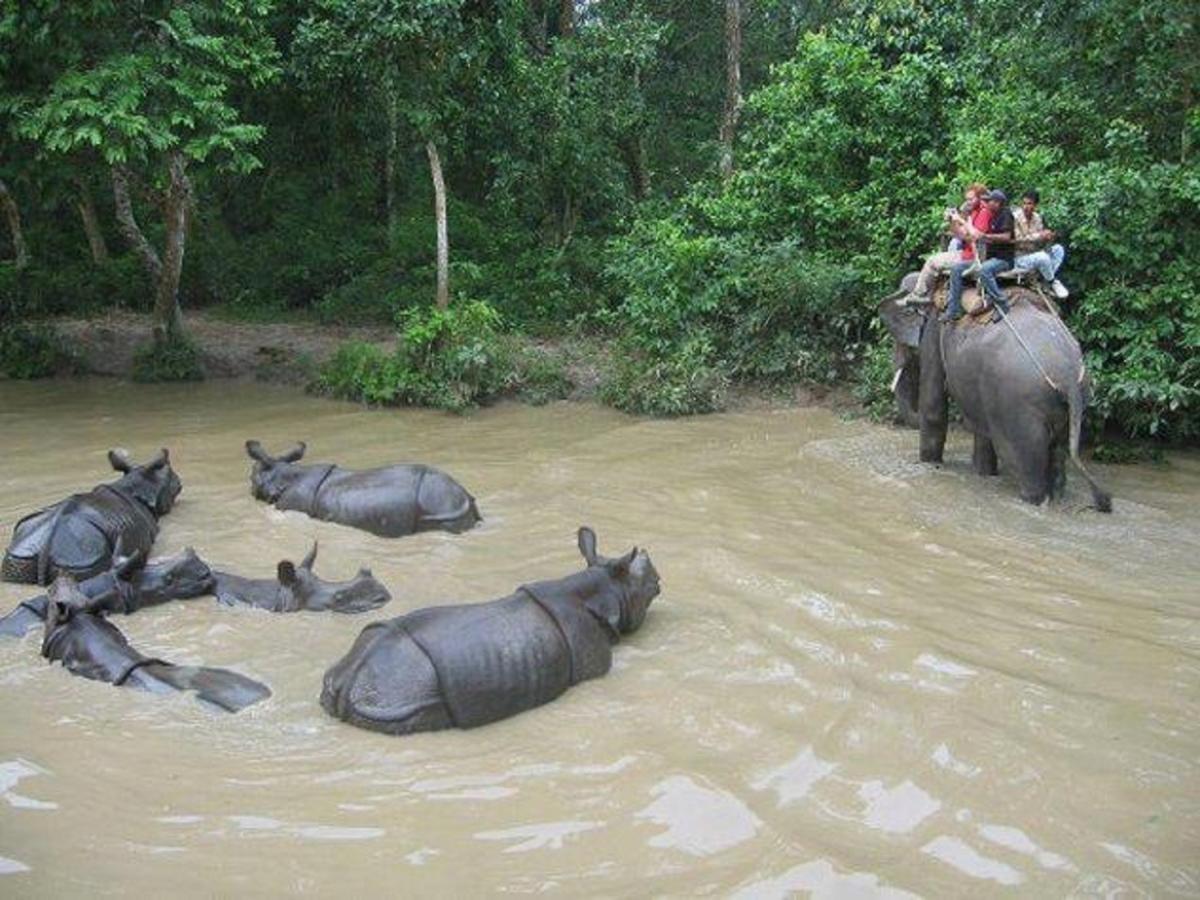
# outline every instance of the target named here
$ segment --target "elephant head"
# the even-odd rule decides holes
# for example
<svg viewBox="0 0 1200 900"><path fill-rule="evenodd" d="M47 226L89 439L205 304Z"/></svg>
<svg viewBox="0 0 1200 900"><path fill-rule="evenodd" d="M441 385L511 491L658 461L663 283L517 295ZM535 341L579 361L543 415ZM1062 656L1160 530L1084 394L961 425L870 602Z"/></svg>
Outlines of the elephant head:
<svg viewBox="0 0 1200 900"><path fill-rule="evenodd" d="M591 528L584 526L578 530L578 546L589 568L600 567L622 588L622 598L615 604L610 594L593 598L600 608L593 608L589 600L589 610L621 635L635 632L643 622L651 602L660 592L660 578L647 553L635 547L623 556L614 559L597 555L597 537Z"/></svg>
<svg viewBox="0 0 1200 900"><path fill-rule="evenodd" d="M918 406L918 393L920 378L920 363L919 352L920 338L929 307L902 306L901 300L913 290L919 273L913 272L904 276L897 291L887 296L877 307L880 317L887 326L894 340L893 351L893 375L891 389L896 401L898 418L908 427L917 427L919 423Z"/></svg>
<svg viewBox="0 0 1200 900"><path fill-rule="evenodd" d="M257 440L247 440L245 445L248 455L255 461L251 473L251 493L257 499L272 503L276 501L291 484L293 479L292 464L299 461L305 453L306 447L305 442L299 442L296 447L277 457L271 457Z"/></svg>
<svg viewBox="0 0 1200 900"><path fill-rule="evenodd" d="M181 481L170 465L168 449L162 448L154 458L144 465L135 465L123 449L110 449L108 459L114 469L124 476L115 483L114 488L133 497L160 517L170 511L182 488Z"/></svg>

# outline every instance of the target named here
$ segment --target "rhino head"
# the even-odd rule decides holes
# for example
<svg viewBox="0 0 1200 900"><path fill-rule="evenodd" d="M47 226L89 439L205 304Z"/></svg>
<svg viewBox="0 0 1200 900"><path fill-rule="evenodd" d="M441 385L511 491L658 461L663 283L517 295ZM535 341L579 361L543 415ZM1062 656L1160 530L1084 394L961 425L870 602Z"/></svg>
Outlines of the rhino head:
<svg viewBox="0 0 1200 900"><path fill-rule="evenodd" d="M113 485L116 489L133 497L160 517L171 510L182 488L181 480L170 465L168 449L164 448L150 461L142 465L135 464L124 450L114 448L109 451L108 458L114 470L122 473L122 477Z"/></svg>
<svg viewBox="0 0 1200 900"><path fill-rule="evenodd" d="M254 461L251 473L251 493L255 498L273 504L295 480L296 472L292 465L303 457L307 445L303 442L299 442L296 447L277 457L273 457L266 452L258 440L247 440L245 445L247 453Z"/></svg>
<svg viewBox="0 0 1200 900"><path fill-rule="evenodd" d="M190 546L171 556L153 559L140 569L132 573L128 579L133 587L136 606L140 608L159 604L175 599L186 599L211 593L214 588L214 573Z"/></svg>
<svg viewBox="0 0 1200 900"><path fill-rule="evenodd" d="M619 558L602 557L597 552L597 538L591 527L583 526L578 530L578 547L589 568L602 567L620 588L620 602L614 602L613 595L605 594L588 601L588 610L621 634L629 634L638 630L644 620L651 602L660 593L661 585L659 576L647 553L635 547Z"/></svg>
<svg viewBox="0 0 1200 900"><path fill-rule="evenodd" d="M372 574L369 569L361 568L354 578L340 582L328 582L314 574L313 567L318 547L316 543L298 566L287 560L278 563L277 576L283 598L283 608L290 610L303 609L315 611L331 611L343 613L362 613L379 607L390 601L390 593Z"/></svg>

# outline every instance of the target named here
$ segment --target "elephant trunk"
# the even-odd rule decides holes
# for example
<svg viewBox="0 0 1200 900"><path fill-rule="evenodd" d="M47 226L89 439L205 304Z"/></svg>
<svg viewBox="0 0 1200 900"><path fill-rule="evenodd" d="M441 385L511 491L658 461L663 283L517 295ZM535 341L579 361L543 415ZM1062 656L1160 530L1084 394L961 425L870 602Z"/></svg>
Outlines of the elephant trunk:
<svg viewBox="0 0 1200 900"><path fill-rule="evenodd" d="M1069 413L1069 453L1072 461L1089 484L1096 509L1101 512L1108 513L1112 512L1112 499L1109 493L1099 486L1084 466L1079 456L1080 437L1082 426L1083 411L1086 407L1086 401L1084 383L1085 372L1081 369L1079 377L1067 389Z"/></svg>

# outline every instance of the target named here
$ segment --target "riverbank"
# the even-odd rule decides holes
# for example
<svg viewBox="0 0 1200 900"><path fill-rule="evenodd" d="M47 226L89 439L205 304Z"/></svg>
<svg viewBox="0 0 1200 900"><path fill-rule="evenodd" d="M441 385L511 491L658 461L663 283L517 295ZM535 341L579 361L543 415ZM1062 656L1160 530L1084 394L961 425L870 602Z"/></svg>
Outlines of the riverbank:
<svg viewBox="0 0 1200 900"><path fill-rule="evenodd" d="M365 342L389 351L395 344L395 333L385 326L341 326L300 321L280 322L243 322L202 310L187 314L188 335L199 350L201 365L208 379L235 379L300 386L310 385L323 365L347 342ZM127 378L132 375L135 352L150 340L151 316L127 311L112 311L99 316L54 319L49 322L69 350L80 374ZM596 401L612 356L611 341L601 337L548 338L522 338L526 352L543 355L559 367L569 383L565 400ZM842 386L804 383L791 385L735 384L729 388L727 408L741 410L818 406L849 414L863 411L850 390Z"/></svg>

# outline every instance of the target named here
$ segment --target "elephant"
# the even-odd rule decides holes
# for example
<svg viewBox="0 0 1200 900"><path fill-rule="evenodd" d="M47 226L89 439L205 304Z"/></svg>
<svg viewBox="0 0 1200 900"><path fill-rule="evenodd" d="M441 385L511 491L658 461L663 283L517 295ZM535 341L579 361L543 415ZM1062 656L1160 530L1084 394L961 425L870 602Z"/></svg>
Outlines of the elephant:
<svg viewBox="0 0 1200 900"><path fill-rule="evenodd" d="M177 599L187 599L211 593L214 587L214 576L206 563L189 547L177 554L149 561L142 565L141 555L123 556L118 552L110 570L78 583L78 590L88 599L90 609L112 613L127 613ZM49 599L45 593L22 602L8 614L0 619L0 635L20 637L44 622Z"/></svg>
<svg viewBox="0 0 1200 900"><path fill-rule="evenodd" d="M123 476L112 483L97 486L87 493L75 495L21 519L14 528L14 536L0 566L0 576L7 581L45 585L63 572L83 581L111 568L118 540L126 553L147 555L157 535L159 518L171 510L182 488L181 481L170 465L168 451L164 448L148 464L134 465L123 451L110 450L108 456L111 466Z"/></svg>
<svg viewBox="0 0 1200 900"><path fill-rule="evenodd" d="M70 575L59 575L49 592L42 656L51 661L59 661L73 674L119 686L133 686L156 693L193 690L199 699L229 712L237 712L270 696L272 691L267 686L237 673L223 669L176 665L143 655L133 648L121 632L93 607Z"/></svg>
<svg viewBox="0 0 1200 900"><path fill-rule="evenodd" d="M298 567L286 560L279 562L276 579L250 579L219 571L215 573L215 595L219 601L228 605L248 605L276 612L291 612L301 610L361 613L380 607L390 601L391 597L387 589L373 577L369 569L361 569L353 579L341 582L328 582L315 575L312 570L318 548L316 542Z"/></svg>
<svg viewBox="0 0 1200 900"><path fill-rule="evenodd" d="M474 497L449 475L433 467L419 464L397 465L359 471L343 469L333 464L297 465L307 448L303 442L281 456L273 457L266 453L258 441L249 439L245 444L248 455L255 461L251 473L251 493L255 498L272 504L282 510L298 510L318 519L356 527L382 537L397 537L430 530L442 530L457 533L468 530L481 520Z"/></svg>
<svg viewBox="0 0 1200 900"><path fill-rule="evenodd" d="M595 533L586 526L579 529L577 543L587 565L584 570L560 579L526 584L505 598L482 603L425 608L366 626L347 654L325 673L320 703L329 714L362 728L396 735L450 728L474 728L550 702L576 683L606 674L612 665L612 645L641 626L650 604L660 591L660 579L646 552L635 548L616 560L597 555Z"/></svg>
<svg viewBox="0 0 1200 900"><path fill-rule="evenodd" d="M973 466L979 475L996 475L1000 464L1016 478L1022 500L1036 505L1062 494L1065 487L1067 456L1089 484L1095 508L1103 513L1112 511L1111 495L1096 482L1079 459L1080 432L1091 389L1080 346L1060 317L1036 293L1021 287L1009 289L1010 314L987 325L965 319L953 324L941 323L933 306L905 305L902 299L917 276L906 275L899 291L885 298L877 307L894 340L895 375L893 389L902 420L915 421L920 430L920 460L941 464L947 432L949 396L957 402L967 428L974 434Z"/></svg>

